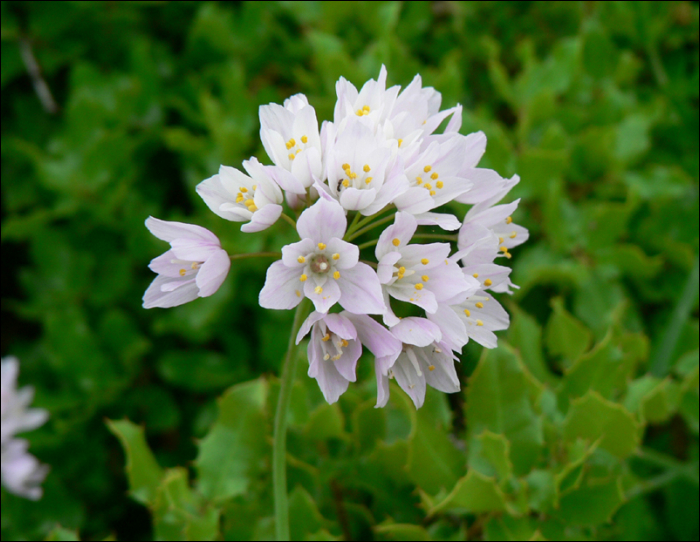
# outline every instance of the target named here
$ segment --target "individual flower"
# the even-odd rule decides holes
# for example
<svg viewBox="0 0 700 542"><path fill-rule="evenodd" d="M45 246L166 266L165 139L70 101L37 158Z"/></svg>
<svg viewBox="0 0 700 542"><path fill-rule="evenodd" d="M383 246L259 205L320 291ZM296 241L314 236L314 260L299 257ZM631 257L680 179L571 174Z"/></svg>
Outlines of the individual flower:
<svg viewBox="0 0 700 542"><path fill-rule="evenodd" d="M1 469L2 483L11 493L37 501L43 494L40 486L49 470L48 466L40 464L36 458L28 453L28 441L14 438L17 433L32 430L42 425L48 419L48 414L45 410L28 408L35 394L31 387L17 388L17 379L19 368L18 360L13 357L2 358L1 365Z"/></svg>
<svg viewBox="0 0 700 542"><path fill-rule="evenodd" d="M237 222L249 222L240 228L245 232L257 232L265 229L275 223L282 213L283 196L280 188L269 176L265 167L256 158L252 158L248 161L244 161L243 165L249 176L234 168L225 166L220 166L219 173L200 183L196 188L197 192L212 211L222 218Z"/></svg>
<svg viewBox="0 0 700 542"><path fill-rule="evenodd" d="M149 268L158 274L145 293L143 299L144 308L162 307L166 308L184 304L198 297L207 297L216 292L226 277L230 267L230 259L227 253L221 248L219 239L208 230L199 226L176 222L165 221L150 217L146 220L146 226L154 236L170 243L171 249L151 261Z"/></svg>
<svg viewBox="0 0 700 542"><path fill-rule="evenodd" d="M497 338L494 331L507 329L509 325L509 315L498 302L487 292L483 290L479 290L458 304L442 305L434 315L427 315L434 322L439 322L440 328L445 334L446 342L451 345L465 345L468 339L472 339L486 348L495 348L497 344ZM449 311L453 312L462 324L462 329L456 324L454 317L450 315Z"/></svg>
<svg viewBox="0 0 700 542"><path fill-rule="evenodd" d="M275 179L283 189L298 194L303 194L306 188L312 185L323 173L322 149L316 114L314 109L303 94L298 94L286 99L283 106L273 103L260 107L261 139L268 156L279 169L274 171Z"/></svg>
<svg viewBox="0 0 700 542"><path fill-rule="evenodd" d="M460 384L454 365L455 357L448 345L443 342L440 328L435 324L423 318L409 317L403 319L391 329L391 333L402 342L402 351L389 371L387 376L377 374L378 396L378 406L384 406L388 400L389 390L388 378L395 378L400 387L408 394L418 409L423 405L427 385L446 393L459 392Z"/></svg>
<svg viewBox="0 0 700 542"><path fill-rule="evenodd" d="M273 263L268 269L265 284L259 296L260 305L265 308L284 310L294 308L304 296L311 299L319 313L326 313L337 301L345 309L356 314L382 314L385 308L380 284L376 274L369 265L359 262L359 250L357 246L342 240L348 224L344 212L340 205L326 196L304 211L297 222L297 228L301 241L282 247L282 260Z"/></svg>
<svg viewBox="0 0 700 542"><path fill-rule="evenodd" d="M465 295L479 285L473 279L466 277L458 265L448 259L450 248L449 243L418 244L408 244L417 229L417 219L409 213L397 212L394 224L382 232L375 250L378 266L377 274L383 287L386 298L387 311L384 315L384 320L387 325L392 326L399 322L391 310L388 300L389 296L401 301L408 302L423 308L427 313L434 313L438 307L438 303L448 301L461 294Z"/></svg>
<svg viewBox="0 0 700 542"><path fill-rule="evenodd" d="M374 354L376 370L385 376L401 350L401 344L388 330L366 315L356 315L345 311L339 314L324 314L314 311L302 325L296 339L297 345L311 329L311 338L308 346L309 376L316 379L323 394L328 403L335 403L341 394L346 391L349 383L356 380L356 365L361 354L363 344Z"/></svg>
<svg viewBox="0 0 700 542"><path fill-rule="evenodd" d="M388 148L383 147L369 128L358 120L350 118L344 131L338 135L337 140L329 143L326 156L328 185L320 185L330 193L347 210L358 211L365 216L375 214L408 189L408 182L403 172L401 162L396 159Z"/></svg>
<svg viewBox="0 0 700 542"><path fill-rule="evenodd" d="M382 65L378 79L366 81L359 93L354 85L341 76L336 85L337 100L334 113L334 122L339 131L343 130L347 120L354 117L360 117L365 124L373 129L390 114L399 91L400 87L396 86L386 89L387 69Z"/></svg>

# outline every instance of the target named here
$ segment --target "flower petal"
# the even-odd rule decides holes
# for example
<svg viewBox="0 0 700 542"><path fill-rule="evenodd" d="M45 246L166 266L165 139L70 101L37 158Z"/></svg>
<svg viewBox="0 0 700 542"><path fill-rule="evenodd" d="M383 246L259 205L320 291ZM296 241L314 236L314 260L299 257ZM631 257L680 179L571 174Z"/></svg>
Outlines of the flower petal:
<svg viewBox="0 0 700 542"><path fill-rule="evenodd" d="M254 212L250 223L244 224L240 230L247 233L258 232L268 228L276 222L280 216L283 209L281 205L273 204L268 204Z"/></svg>
<svg viewBox="0 0 700 542"><path fill-rule="evenodd" d="M337 238L342 239L347 227L347 220L342 207L337 203L320 198L316 203L302 213L297 223L297 231L302 239L309 238L316 242L327 242L332 238Z"/></svg>
<svg viewBox="0 0 700 542"><path fill-rule="evenodd" d="M350 340L347 347L344 347L342 356L339 359L332 362L341 376L351 382L356 382L356 368L357 362L362 353L362 344L356 340Z"/></svg>
<svg viewBox="0 0 700 542"><path fill-rule="evenodd" d="M391 333L398 339L404 343L417 346L427 346L442 339L442 334L439 327L435 324L424 318L414 317L408 317L402 319L398 324L391 328Z"/></svg>
<svg viewBox="0 0 700 542"><path fill-rule="evenodd" d="M447 214L427 212L416 215L415 216L418 225L435 225L445 230L450 231L458 230L462 223L453 215Z"/></svg>
<svg viewBox="0 0 700 542"><path fill-rule="evenodd" d="M333 266L338 269L342 270L351 268L358 264L359 256L359 248L355 245L337 238L331 238L327 243L326 254L333 255L338 254L339 258L333 261Z"/></svg>
<svg viewBox="0 0 700 542"><path fill-rule="evenodd" d="M292 268L304 268L307 264L306 257L316 249L316 244L310 239L304 239L301 241L290 244L282 248L282 260L285 266ZM305 260L301 262L299 260L300 257Z"/></svg>
<svg viewBox="0 0 700 542"><path fill-rule="evenodd" d="M288 310L295 307L301 301L302 297L303 283L300 282L301 271L299 269L286 267L282 261L276 261L269 267L267 271L265 284L259 295L259 304L264 308L283 310Z"/></svg>
<svg viewBox="0 0 700 542"><path fill-rule="evenodd" d="M387 253L401 250L408 245L417 228L417 222L415 218L412 214L404 212L397 212L395 216L394 224L386 228L380 236L375 251L376 260L381 260Z"/></svg>
<svg viewBox="0 0 700 542"><path fill-rule="evenodd" d="M210 231L202 227L195 225L178 222L161 220L150 216L145 223L150 232L156 237L169 243L178 238L198 240L213 244L220 244L218 238Z"/></svg>
<svg viewBox="0 0 700 542"><path fill-rule="evenodd" d="M174 280L173 278L159 275L154 280L146 291L143 297L143 307L147 309L157 307L164 308L168 308L184 304L197 298L199 291L194 281L187 280L188 283L180 287L170 291L163 291L161 286Z"/></svg>
<svg viewBox="0 0 700 542"><path fill-rule="evenodd" d="M315 308L318 312L325 313L338 301L341 296L341 292L337 280L327 280L322 287L317 285L313 280L307 280L304 284L304 293L314 304Z"/></svg>
<svg viewBox="0 0 700 542"><path fill-rule="evenodd" d="M375 271L369 266L359 262L354 268L344 270L341 274L341 278L337 282L340 288L342 294L339 301L343 308L355 314L382 314L386 309L383 298L381 285Z"/></svg>
<svg viewBox="0 0 700 542"><path fill-rule="evenodd" d="M326 315L317 311L313 311L302 324L297 335L296 340L297 346L301 341L309 332L314 324L325 317Z"/></svg>
<svg viewBox="0 0 700 542"><path fill-rule="evenodd" d="M220 249L207 259L200 268L196 276L196 284L199 289L199 297L207 297L216 292L226 278L231 265L231 261L226 251Z"/></svg>

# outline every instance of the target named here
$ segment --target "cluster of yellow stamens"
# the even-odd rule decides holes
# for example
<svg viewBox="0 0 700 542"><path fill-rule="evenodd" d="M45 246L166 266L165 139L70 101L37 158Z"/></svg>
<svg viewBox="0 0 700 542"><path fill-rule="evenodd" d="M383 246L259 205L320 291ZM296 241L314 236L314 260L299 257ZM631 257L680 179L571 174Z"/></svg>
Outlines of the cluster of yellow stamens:
<svg viewBox="0 0 700 542"><path fill-rule="evenodd" d="M258 209L254 202L253 196L252 194L248 194L249 190L245 187L239 187L239 192L236 198L236 203L243 203L251 213L257 211ZM253 192L256 190L257 186L253 184Z"/></svg>
<svg viewBox="0 0 700 542"><path fill-rule="evenodd" d="M325 354L323 359L327 362L330 358L334 361L339 360L343 355L342 348L345 348L349 346L349 342L345 339L341 339L337 341L333 341L337 354L332 357L327 351ZM331 334L327 331L326 334L320 339L324 342L328 342L332 340Z"/></svg>
<svg viewBox="0 0 700 542"><path fill-rule="evenodd" d="M431 196L435 196L437 191L433 190L433 185L428 182L424 182L422 177L418 176L416 179L416 183L423 186L427 190L428 190ZM430 179L438 182L435 182L435 188L440 189L444 188L444 182L437 180L439 176L437 172L433 172L430 176ZM432 170L432 166L426 165L423 169L424 173L428 173Z"/></svg>
<svg viewBox="0 0 700 542"><path fill-rule="evenodd" d="M476 299L480 299L483 301L478 301L474 303L474 307L478 309L484 309L484 303L490 299L487 297L479 297ZM468 309L464 309L464 313L469 319L471 316L471 311ZM483 326L484 324L481 319L476 319L476 326ZM489 285L491 282L488 278Z"/></svg>
<svg viewBox="0 0 700 542"><path fill-rule="evenodd" d="M292 137L286 144L286 148L291 151L295 147L297 146L297 141ZM296 150L288 155L288 158L293 161L296 155L297 154L302 151L302 148L297 148ZM306 144L308 141L308 137L304 134L300 139L303 144Z"/></svg>
<svg viewBox="0 0 700 542"><path fill-rule="evenodd" d="M346 188L350 186L352 180L357 179L357 173L352 171L350 165L345 162L342 166L343 171L347 177L347 179L342 180L341 184ZM369 173L371 169L369 165L365 164L363 168L364 173ZM371 177L365 177L365 184L370 184L374 178Z"/></svg>
<svg viewBox="0 0 700 542"><path fill-rule="evenodd" d="M357 116L361 116L368 115L370 112L370 108L368 105L364 105L362 108L357 110L356 113Z"/></svg>

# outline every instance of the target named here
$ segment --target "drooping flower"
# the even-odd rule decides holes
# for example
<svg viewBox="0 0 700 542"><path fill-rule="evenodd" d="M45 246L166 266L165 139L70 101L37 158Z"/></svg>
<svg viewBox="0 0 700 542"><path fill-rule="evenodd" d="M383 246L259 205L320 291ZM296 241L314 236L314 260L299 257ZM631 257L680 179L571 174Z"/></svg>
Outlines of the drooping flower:
<svg viewBox="0 0 700 542"><path fill-rule="evenodd" d="M303 194L306 188L312 185L315 179L321 178L323 171L323 153L316 114L314 109L303 94L298 94L286 99L283 106L273 103L260 107L261 139L268 156L279 169L272 174L283 189L298 194Z"/></svg>
<svg viewBox="0 0 700 542"><path fill-rule="evenodd" d="M165 221L150 217L146 220L146 226L154 236L170 243L171 249L151 261L149 268L158 274L145 293L143 299L144 308L160 307L165 308L181 305L197 298L210 296L218 290L228 273L230 266L230 257L221 247L219 239L208 230L199 226L176 222Z"/></svg>
<svg viewBox="0 0 700 542"><path fill-rule="evenodd" d="M383 314L385 307L379 281L375 272L366 264L359 262L359 250L357 246L342 240L347 226L347 221L343 210L337 202L322 197L312 206L304 211L297 222L297 230L302 240L283 247L281 260L272 264L267 272L266 281L259 297L260 305L265 308L284 310L294 308L304 296L312 300L318 312L325 313L337 302L345 309L356 314Z"/></svg>
<svg viewBox="0 0 700 542"><path fill-rule="evenodd" d="M40 464L36 458L28 453L28 441L15 438L15 434L34 429L42 425L48 419L48 412L41 409L30 409L29 405L33 398L34 392L31 387L17 388L17 378L19 370L18 360L13 357L2 358L1 367L1 469L2 483L11 493L37 501L43 494L40 486L49 470L48 466Z"/></svg>
<svg viewBox="0 0 700 542"><path fill-rule="evenodd" d="M475 289L479 285L473 279L466 277L458 265L448 259L450 248L449 243L418 244L409 244L417 228L416 218L408 213L398 211L393 225L384 230L380 237L375 250L375 255L379 263L377 273L386 295L387 312L383 315L386 325L392 326L398 323L398 318L392 312L388 302L388 296L419 306L429 313L436 312L439 302L444 302Z"/></svg>
<svg viewBox="0 0 700 542"><path fill-rule="evenodd" d="M200 183L195 189L210 209L219 216L225 219L237 222L249 222L240 228L245 232L257 232L265 229L275 223L282 213L283 196L280 188L270 177L266 169L255 157L242 163L249 176L234 168L225 166L220 167L219 173Z"/></svg>
<svg viewBox="0 0 700 542"><path fill-rule="evenodd" d="M385 406L389 395L389 378L395 378L400 387L409 395L418 409L423 405L427 385L446 393L459 392L460 384L454 365L455 357L448 345L442 341L442 332L437 325L423 318L409 317L401 320L400 323L391 328L391 333L402 342L402 350L398 357L386 376L377 374L378 396L378 406Z"/></svg>
<svg viewBox="0 0 700 542"><path fill-rule="evenodd" d="M309 368L308 375L316 379L327 402L332 404L346 391L349 383L356 380L356 365L362 351L363 344L374 354L376 371L385 375L401 351L401 344L389 331L366 315L357 315L344 311L339 314L324 314L314 311L302 325L296 339L297 345L311 329L311 338L308 346Z"/></svg>

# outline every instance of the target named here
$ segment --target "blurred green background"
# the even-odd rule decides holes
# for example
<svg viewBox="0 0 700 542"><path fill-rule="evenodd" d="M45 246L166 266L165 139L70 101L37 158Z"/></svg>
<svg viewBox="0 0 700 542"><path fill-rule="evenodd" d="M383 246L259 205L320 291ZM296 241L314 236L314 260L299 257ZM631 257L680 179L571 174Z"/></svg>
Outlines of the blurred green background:
<svg viewBox="0 0 700 542"><path fill-rule="evenodd" d="M443 94L443 107L464 104L463 134L483 129L489 141L482 165L523 179L510 196L524 198L515 219L532 231L529 243L513 251L513 279L522 289L505 302L513 321L498 350L483 357L479 345L468 344L459 368L465 391L448 397L432 393L417 415L396 389L386 410L374 410L372 365L364 361L359 380L336 406L325 405L303 362L295 392L289 446L292 536L316 540L541 539L690 540L698 538L698 2L89 2L2 2L2 332L2 353L21 359L20 383L36 386L36 405L51 410L50 422L27 436L32 452L51 467L42 501L33 503L2 492L2 539L65 539L79 532L82 539L265 539L272 534L269 437L279 369L292 314L259 309L257 299L268 261L239 261L218 294L172 310L141 309L141 296L153 277L146 264L166 248L143 227L148 215L200 224L216 232L230 253L274 249L293 240L284 225L251 235L209 213L193 188L224 164L235 166L253 154L268 162L259 139L258 106L303 92L323 120L332 118L336 81L341 74L359 86L387 65L390 84L407 85L416 73ZM34 57L57 108L41 101L33 85L29 55ZM128 481L118 435L133 463Z"/></svg>

